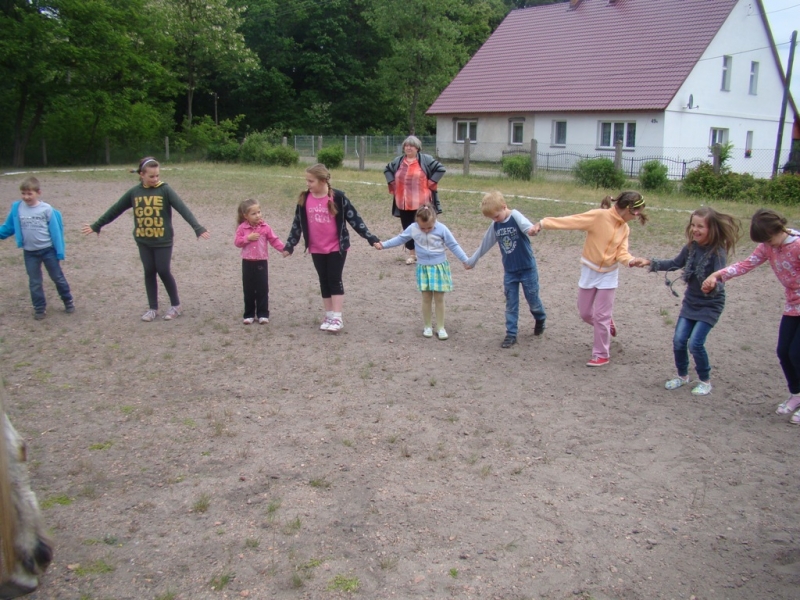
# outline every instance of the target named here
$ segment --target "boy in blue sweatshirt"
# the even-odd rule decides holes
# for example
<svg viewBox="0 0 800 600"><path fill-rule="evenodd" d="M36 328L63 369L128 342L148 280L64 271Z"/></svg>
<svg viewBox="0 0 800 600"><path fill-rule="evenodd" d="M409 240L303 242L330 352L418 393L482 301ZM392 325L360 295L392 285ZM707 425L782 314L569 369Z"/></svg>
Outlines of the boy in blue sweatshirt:
<svg viewBox="0 0 800 600"><path fill-rule="evenodd" d="M506 336L501 344L501 348L509 348L517 343L519 305L519 286L521 285L531 313L535 319L534 336L540 336L544 330L546 316L544 308L539 297L539 285L537 265L534 257L529 238L533 225L526 217L516 210L509 209L501 193L496 191L485 195L481 204L482 214L494 222L487 230L480 246L465 264L470 268L475 266L480 258L496 243L499 245L504 269L504 291L506 299Z"/></svg>
<svg viewBox="0 0 800 600"><path fill-rule="evenodd" d="M23 181L20 187L22 199L14 202L5 223L0 228L0 240L14 235L19 248L23 249L25 266L29 279L29 286L36 321L46 317L46 300L43 287L42 263L55 285L67 313L73 313L75 309L69 285L58 262L65 259L65 248L63 232L63 224L60 212L41 200L39 181L34 177L29 177Z"/></svg>

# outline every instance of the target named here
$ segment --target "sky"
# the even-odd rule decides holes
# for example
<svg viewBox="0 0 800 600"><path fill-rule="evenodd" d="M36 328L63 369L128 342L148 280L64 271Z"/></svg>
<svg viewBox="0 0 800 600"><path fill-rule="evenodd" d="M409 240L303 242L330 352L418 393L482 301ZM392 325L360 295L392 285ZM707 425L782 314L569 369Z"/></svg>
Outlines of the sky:
<svg viewBox="0 0 800 600"><path fill-rule="evenodd" d="M767 18L783 64L784 73L787 67L790 45L791 35L794 30L798 30L798 41L800 41L800 0L762 0L765 8ZM795 49L791 81L791 92L796 104L800 104L800 55L800 42Z"/></svg>

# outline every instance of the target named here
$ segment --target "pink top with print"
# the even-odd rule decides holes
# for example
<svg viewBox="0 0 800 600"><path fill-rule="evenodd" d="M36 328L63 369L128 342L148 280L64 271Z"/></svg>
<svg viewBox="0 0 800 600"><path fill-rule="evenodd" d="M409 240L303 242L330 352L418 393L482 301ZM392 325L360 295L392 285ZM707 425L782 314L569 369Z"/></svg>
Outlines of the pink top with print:
<svg viewBox="0 0 800 600"><path fill-rule="evenodd" d="M284 251L284 244L275 234L271 228L266 222L262 221L256 226L252 226L246 220L237 227L234 243L236 247L242 248L241 256L243 260L257 261L262 260L268 260L268 242L278 251ZM250 233L259 233L259 239L250 242L247 238Z"/></svg>
<svg viewBox="0 0 800 600"><path fill-rule="evenodd" d="M318 197L308 194L305 204L307 214L308 228L308 251L315 254L328 254L334 252L338 252L340 248L336 220L334 215L329 212L328 205L329 200L328 196Z"/></svg>
<svg viewBox="0 0 800 600"><path fill-rule="evenodd" d="M785 304L783 314L789 316L800 316L800 237L790 236L785 243L776 248L764 243L759 244L748 258L733 264L718 272L722 281L746 274L768 260L775 274L785 289Z"/></svg>

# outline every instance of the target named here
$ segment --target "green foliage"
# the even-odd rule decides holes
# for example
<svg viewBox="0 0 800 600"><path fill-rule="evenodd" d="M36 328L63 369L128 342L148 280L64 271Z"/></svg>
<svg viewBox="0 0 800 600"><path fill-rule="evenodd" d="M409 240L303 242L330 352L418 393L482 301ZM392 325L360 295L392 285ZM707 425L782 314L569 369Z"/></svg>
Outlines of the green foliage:
<svg viewBox="0 0 800 600"><path fill-rule="evenodd" d="M689 172L684 180L682 190L685 194L708 199L721 199L755 203L772 203L788 205L800 205L800 176L791 174L782 174L771 180L765 179L756 179L752 175L728 172L714 173L712 165L704 162L695 169Z"/></svg>
<svg viewBox="0 0 800 600"><path fill-rule="evenodd" d="M238 152L238 145L235 136L245 115L239 115L233 119L226 119L216 125L210 116L206 115L198 119L190 126L184 125L183 131L177 135L174 143L176 148L183 152L190 152L204 158L208 157L214 160L230 160L225 158L220 158L220 155L229 155L234 146L236 150L232 157L234 161ZM214 149L215 159L210 156L212 147Z"/></svg>
<svg viewBox="0 0 800 600"><path fill-rule="evenodd" d="M668 167L657 160L652 160L643 163L639 175L639 179L642 185L643 189L648 190L669 189L670 184L668 177Z"/></svg>
<svg viewBox="0 0 800 600"><path fill-rule="evenodd" d="M723 171L728 171L729 167L728 163L729 163L735 145L731 142L727 142L723 144L718 144L719 148L720 169ZM712 146L708 149L713 153L715 147Z"/></svg>
<svg viewBox="0 0 800 600"><path fill-rule="evenodd" d="M521 154L503 157L501 164L503 173L507 174L511 179L524 180L530 180L531 174L531 158L529 154Z"/></svg>
<svg viewBox="0 0 800 600"><path fill-rule="evenodd" d="M623 172L615 167L614 163L610 158L598 157L600 158L584 159L580 160L573 169L574 174L578 182L584 185L591 185L596 188L615 189L621 189L625 183L626 178Z"/></svg>
<svg viewBox="0 0 800 600"><path fill-rule="evenodd" d="M239 154L240 161L244 163L267 165L291 166L296 165L299 161L299 153L292 148L278 144L271 144L272 138L271 134L255 132L247 136L241 146Z"/></svg>
<svg viewBox="0 0 800 600"><path fill-rule="evenodd" d="M344 157L344 147L340 145L334 145L336 146L325 147L320 149L317 154L317 161L325 165L329 169L338 168L343 165Z"/></svg>
<svg viewBox="0 0 800 600"><path fill-rule="evenodd" d="M214 143L209 146L207 156L208 160L219 162L237 162L239 158L240 146L238 142L232 141L220 143Z"/></svg>
<svg viewBox="0 0 800 600"><path fill-rule="evenodd" d="M770 201L781 204L794 206L800 204L800 174L785 173L779 175L769 182L767 189L767 196Z"/></svg>

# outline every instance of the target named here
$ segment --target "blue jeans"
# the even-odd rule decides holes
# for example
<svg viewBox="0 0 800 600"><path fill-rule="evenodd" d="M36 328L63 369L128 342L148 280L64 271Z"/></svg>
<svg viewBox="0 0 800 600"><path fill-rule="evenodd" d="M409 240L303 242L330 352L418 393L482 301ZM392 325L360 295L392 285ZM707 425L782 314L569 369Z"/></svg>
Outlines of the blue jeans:
<svg viewBox="0 0 800 600"><path fill-rule="evenodd" d="M51 246L45 249L33 251L24 250L24 261L29 280L30 295L35 312L40 313L46 312L46 301L43 286L42 264L44 264L49 276L55 284L60 297L66 306L72 305L73 301L69 285L62 271L55 249Z"/></svg>
<svg viewBox="0 0 800 600"><path fill-rule="evenodd" d="M673 347L676 367L679 376L684 377L688 375L690 351L695 361L696 370L700 380L708 382L711 369L707 353L704 346L707 336L713 326L701 321L697 321L679 317L675 330L673 341Z"/></svg>
<svg viewBox="0 0 800 600"><path fill-rule="evenodd" d="M506 335L516 337L518 332L519 296L519 289L521 285L531 313L536 321L543 321L546 317L544 308L539 297L539 284L537 267L513 272L504 272L504 292L506 299L505 315L506 319Z"/></svg>

